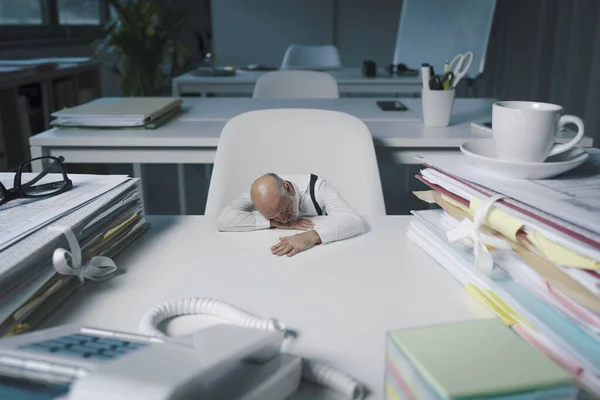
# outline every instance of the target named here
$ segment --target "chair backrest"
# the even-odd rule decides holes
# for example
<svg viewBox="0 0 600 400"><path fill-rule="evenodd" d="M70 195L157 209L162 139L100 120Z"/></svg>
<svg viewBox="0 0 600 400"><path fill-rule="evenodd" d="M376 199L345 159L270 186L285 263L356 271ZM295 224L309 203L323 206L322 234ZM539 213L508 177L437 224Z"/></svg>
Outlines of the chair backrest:
<svg viewBox="0 0 600 400"><path fill-rule="evenodd" d="M295 44L288 47L283 58L281 69L310 69L323 70L338 69L342 68L340 57L337 47L333 45L316 46L299 45Z"/></svg>
<svg viewBox="0 0 600 400"><path fill-rule="evenodd" d="M314 173L326 179L334 186L356 211L363 215L385 215L385 207L379 171L372 137L366 125L356 117L342 112L310 109L271 109L243 113L229 120L222 131L215 158L205 211L206 215L218 215L224 207L237 198L258 177L267 172L294 174L299 173Z"/></svg>
<svg viewBox="0 0 600 400"><path fill-rule="evenodd" d="M257 81L254 88L253 97L258 98L327 98L332 99L339 98L339 91L337 82L335 78L329 74L322 72L302 70L282 70L263 74Z"/></svg>

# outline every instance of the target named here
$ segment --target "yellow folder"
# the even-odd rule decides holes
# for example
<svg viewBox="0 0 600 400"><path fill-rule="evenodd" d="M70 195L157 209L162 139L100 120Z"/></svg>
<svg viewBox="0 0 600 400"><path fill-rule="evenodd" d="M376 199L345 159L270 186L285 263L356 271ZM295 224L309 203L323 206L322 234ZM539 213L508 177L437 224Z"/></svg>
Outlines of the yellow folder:
<svg viewBox="0 0 600 400"><path fill-rule="evenodd" d="M546 280L554 287L580 304L595 312L600 313L600 300L597 296L567 274L549 260L528 248L529 244L523 241L520 237L516 237L516 241L510 240L505 236L486 224L481 227L483 232L502 238L509 244L514 252L533 270ZM433 191L415 193L417 196L425 201L431 201L436 203L451 216L459 221L466 217L472 220L472 213L465 207L455 202L451 204L441 193Z"/></svg>

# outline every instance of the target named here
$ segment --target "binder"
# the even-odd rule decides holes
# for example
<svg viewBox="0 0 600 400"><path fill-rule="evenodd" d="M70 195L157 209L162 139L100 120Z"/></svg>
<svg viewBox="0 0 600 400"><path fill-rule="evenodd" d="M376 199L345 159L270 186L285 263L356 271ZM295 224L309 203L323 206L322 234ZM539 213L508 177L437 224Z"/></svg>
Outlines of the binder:
<svg viewBox="0 0 600 400"><path fill-rule="evenodd" d="M124 98L110 97L96 99L91 102L52 113L51 115L59 120L57 124L61 125L93 127L130 127L143 126L152 122L156 123L159 118L165 116L181 106L183 100L178 98L160 97L128 97Z"/></svg>

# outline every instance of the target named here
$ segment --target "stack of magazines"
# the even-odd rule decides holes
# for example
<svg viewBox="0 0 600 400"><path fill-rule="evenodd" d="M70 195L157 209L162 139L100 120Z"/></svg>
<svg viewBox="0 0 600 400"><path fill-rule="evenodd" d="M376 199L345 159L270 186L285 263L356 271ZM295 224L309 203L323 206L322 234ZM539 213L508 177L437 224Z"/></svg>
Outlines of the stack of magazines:
<svg viewBox="0 0 600 400"><path fill-rule="evenodd" d="M491 310L517 334L571 374L583 389L594 396L600 396L600 255L600 150L588 149L589 158L582 166L557 178L542 180L521 180L495 176L471 164L461 155L450 155L422 158L423 169L417 177L431 189L415 193L424 203L437 204L439 208L415 212L406 235L425 251L460 282L472 296Z"/></svg>
<svg viewBox="0 0 600 400"><path fill-rule="evenodd" d="M9 336L30 330L35 327L78 287L87 280L105 280L118 273L118 267L99 257L113 257L140 235L146 228L142 199L138 180L119 176L69 175L73 188L53 197L38 199L19 199L0 205L0 336ZM0 181L7 187L12 187L14 174L0 173Z"/></svg>

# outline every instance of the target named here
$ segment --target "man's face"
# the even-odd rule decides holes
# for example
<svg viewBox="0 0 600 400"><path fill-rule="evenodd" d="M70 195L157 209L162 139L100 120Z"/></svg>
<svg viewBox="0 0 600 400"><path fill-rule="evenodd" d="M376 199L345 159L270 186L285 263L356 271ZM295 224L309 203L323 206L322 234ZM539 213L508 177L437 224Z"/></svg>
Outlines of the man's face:
<svg viewBox="0 0 600 400"><path fill-rule="evenodd" d="M281 223L288 223L297 220L299 216L299 201L292 184L286 181L284 185L285 190L285 194L274 204L272 208L265 213L261 212L265 218Z"/></svg>

